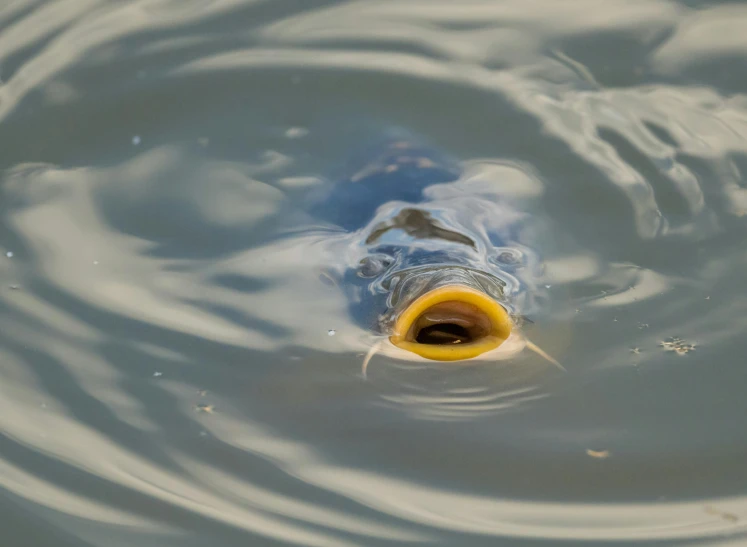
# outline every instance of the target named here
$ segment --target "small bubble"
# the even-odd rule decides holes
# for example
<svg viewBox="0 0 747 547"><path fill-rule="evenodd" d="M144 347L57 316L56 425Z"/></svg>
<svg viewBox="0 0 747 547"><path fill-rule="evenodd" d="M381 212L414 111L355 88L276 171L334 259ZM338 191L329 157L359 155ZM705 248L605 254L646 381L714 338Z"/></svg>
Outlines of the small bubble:
<svg viewBox="0 0 747 547"><path fill-rule="evenodd" d="M19 285L15 284L11 284L9 287L11 291L12 290L15 291L20 290L21 287Z"/></svg>
<svg viewBox="0 0 747 547"><path fill-rule="evenodd" d="M141 142L141 137L137 135L132 138L132 143L134 146L138 146Z"/></svg>
<svg viewBox="0 0 747 547"><path fill-rule="evenodd" d="M547 284L544 286L546 289L550 289L552 286L551 284Z"/></svg>
<svg viewBox="0 0 747 547"><path fill-rule="evenodd" d="M285 136L290 139L300 138L305 137L309 133L308 129L300 127L291 127L285 131Z"/></svg>
<svg viewBox="0 0 747 547"><path fill-rule="evenodd" d="M93 265L99 265L99 261L95 260L93 261Z"/></svg>
<svg viewBox="0 0 747 547"><path fill-rule="evenodd" d="M332 329L331 329L327 331L328 336L334 336L336 334L336 330Z"/></svg>
<svg viewBox="0 0 747 547"><path fill-rule="evenodd" d="M153 377L160 377L164 374L161 372L157 371L153 373Z"/></svg>
<svg viewBox="0 0 747 547"><path fill-rule="evenodd" d="M7 258L12 258L14 255L15 254L11 251L7 251L5 254Z"/></svg>
<svg viewBox="0 0 747 547"><path fill-rule="evenodd" d="M197 411L212 414L214 411L214 406L210 404L201 403L197 405L196 404L195 409Z"/></svg>

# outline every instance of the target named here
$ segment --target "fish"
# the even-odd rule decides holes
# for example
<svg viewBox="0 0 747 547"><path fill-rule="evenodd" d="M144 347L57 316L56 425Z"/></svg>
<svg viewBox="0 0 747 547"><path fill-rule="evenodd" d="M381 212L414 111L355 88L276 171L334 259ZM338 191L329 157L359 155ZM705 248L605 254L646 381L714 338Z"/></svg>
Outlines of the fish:
<svg viewBox="0 0 747 547"><path fill-rule="evenodd" d="M557 360L522 335L522 326L531 322L522 311L539 289L533 278L541 271L542 263L536 251L524 243L522 236L532 224L532 216L489 193L472 191L478 187L458 160L421 140L401 135L381 141L351 160L328 190L310 197L309 213L348 235L346 247L338 253L339 265L325 269L324 277L346 293L350 317L378 338L363 360L362 373L365 378L371 358L382 352L409 359L455 363L508 358L527 348L561 370L566 370Z"/></svg>

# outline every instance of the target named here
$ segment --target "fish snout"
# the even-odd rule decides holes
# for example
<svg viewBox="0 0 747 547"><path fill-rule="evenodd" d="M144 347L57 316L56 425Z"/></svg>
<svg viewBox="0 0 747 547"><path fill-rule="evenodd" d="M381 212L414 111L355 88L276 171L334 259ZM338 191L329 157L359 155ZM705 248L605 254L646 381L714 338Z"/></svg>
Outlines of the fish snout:
<svg viewBox="0 0 747 547"><path fill-rule="evenodd" d="M455 361L473 358L498 347L508 338L512 331L513 325L508 313L501 305L488 295L465 285L451 284L430 290L410 303L397 317L390 340L393 345L427 359L443 361Z"/></svg>

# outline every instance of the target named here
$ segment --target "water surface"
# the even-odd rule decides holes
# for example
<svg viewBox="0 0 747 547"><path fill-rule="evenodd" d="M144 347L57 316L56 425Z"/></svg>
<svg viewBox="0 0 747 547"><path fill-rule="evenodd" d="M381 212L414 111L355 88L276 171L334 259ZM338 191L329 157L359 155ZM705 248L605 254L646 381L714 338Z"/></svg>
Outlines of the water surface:
<svg viewBox="0 0 747 547"><path fill-rule="evenodd" d="M5 546L465 545L742 545L747 539L745 354L747 193L746 7L738 2L584 0L486 1L95 0L15 1L0 6L0 517ZM560 375L529 354L492 366L412 365L381 356L363 380L359 368L368 343L365 330L350 321L342 293L319 279L325 265L340 259L340 236L304 212L308 192L330 186L351 156L395 125L420 136L464 163L469 190L506 200L535 216L546 293L527 328L534 341L555 355L569 371Z"/></svg>

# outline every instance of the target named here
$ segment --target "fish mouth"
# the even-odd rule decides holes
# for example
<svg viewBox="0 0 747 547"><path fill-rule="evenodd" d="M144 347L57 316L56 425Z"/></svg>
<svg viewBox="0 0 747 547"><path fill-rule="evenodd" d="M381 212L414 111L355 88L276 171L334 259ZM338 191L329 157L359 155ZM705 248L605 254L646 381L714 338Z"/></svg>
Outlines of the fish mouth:
<svg viewBox="0 0 747 547"><path fill-rule="evenodd" d="M470 359L497 348L508 338L512 330L512 323L508 313L499 303L485 293L460 284L453 284L436 288L425 293L411 303L404 309L396 320L390 342L399 348L416 354L426 359L442 361L453 361Z"/></svg>

